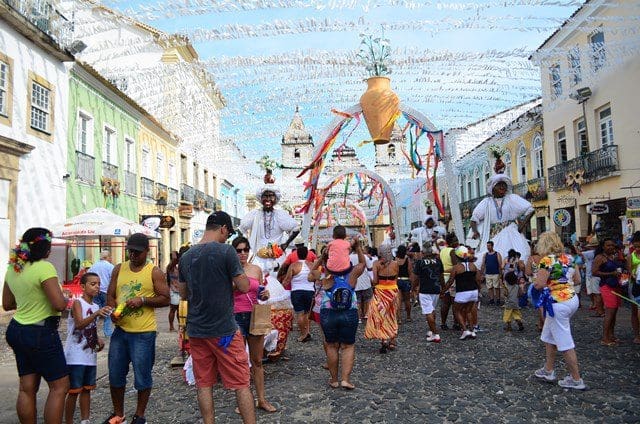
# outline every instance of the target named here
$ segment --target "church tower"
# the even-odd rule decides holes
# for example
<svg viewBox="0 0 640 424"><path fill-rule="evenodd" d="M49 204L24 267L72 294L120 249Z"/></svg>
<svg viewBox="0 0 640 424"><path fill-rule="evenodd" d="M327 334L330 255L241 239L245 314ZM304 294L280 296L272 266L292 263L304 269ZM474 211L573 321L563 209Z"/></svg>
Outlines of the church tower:
<svg viewBox="0 0 640 424"><path fill-rule="evenodd" d="M303 121L299 112L299 108L296 105L296 110L289 126L282 138L281 147L281 163L284 167L281 172L282 177L281 181L277 181L283 192L283 202L287 202L292 206L302 203L304 197L303 188L303 180L296 178L303 168L310 163L314 150L314 146L312 137L306 129Z"/></svg>
<svg viewBox="0 0 640 424"><path fill-rule="evenodd" d="M406 137L403 133L396 122L391 134L389 143L385 144L375 144L375 163L374 170L388 182L396 181L405 177L406 167L402 165L407 161L404 158L401 150L406 141Z"/></svg>

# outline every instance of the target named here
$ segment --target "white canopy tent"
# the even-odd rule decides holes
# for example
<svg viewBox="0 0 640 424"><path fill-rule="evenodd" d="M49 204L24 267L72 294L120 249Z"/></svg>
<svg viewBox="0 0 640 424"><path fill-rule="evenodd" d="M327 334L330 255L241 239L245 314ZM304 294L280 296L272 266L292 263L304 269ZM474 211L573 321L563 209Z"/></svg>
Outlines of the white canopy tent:
<svg viewBox="0 0 640 424"><path fill-rule="evenodd" d="M146 235L150 238L160 238L160 233L126 218L118 215L104 208L96 208L92 210L67 219L63 222L52 226L51 230L56 238L68 239L85 238L94 238L102 236L121 237L127 237L135 233L142 233Z"/></svg>

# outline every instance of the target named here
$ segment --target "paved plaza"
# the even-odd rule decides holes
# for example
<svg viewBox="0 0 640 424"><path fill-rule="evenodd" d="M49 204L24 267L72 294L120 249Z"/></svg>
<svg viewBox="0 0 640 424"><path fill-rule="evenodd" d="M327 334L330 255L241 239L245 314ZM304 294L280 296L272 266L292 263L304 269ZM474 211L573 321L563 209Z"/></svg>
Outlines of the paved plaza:
<svg viewBox="0 0 640 424"><path fill-rule="evenodd" d="M543 346L535 329L533 310L525 311L525 331L506 333L502 330L501 309L494 307L481 308L481 326L489 331L479 333L476 340L459 341L458 332L444 331L440 345L425 342L426 326L417 309L413 309L413 321L400 326L398 350L384 355L379 354L377 343L362 338L363 326L358 329L357 354L352 380L357 387L354 391L329 388L327 371L322 368L324 361L319 327L313 325L313 340L303 344L295 341L295 332L291 334L288 351L290 360L265 365L267 397L280 411L272 414L258 411L258 421L271 423L292 422L334 423L413 422L417 423L446 422L516 423L527 422L592 422L603 423L640 422L640 346L632 344L628 308L620 309L617 335L625 342L616 348L599 345L601 320L589 317L587 309L580 309L572 321L583 378L590 389L582 392L566 391L555 385L534 380L532 373L543 362ZM162 328L158 338L153 390L147 416L151 424L201 422L194 389L183 382L179 369L171 369L169 363L177 351L176 335L167 331L165 309L157 313ZM17 381L13 356L2 342L0 387L4 396L0 399L0 423L17 423L14 409ZM99 355L99 383L92 400L93 422L100 422L111 410L106 367L106 352ZM241 422L235 411L234 394L219 388L214 392L217 422ZM133 413L136 394L132 387L127 392L126 409L129 416ZM39 395L39 413L47 390L44 384ZM561 378L566 374L560 365L556 370Z"/></svg>

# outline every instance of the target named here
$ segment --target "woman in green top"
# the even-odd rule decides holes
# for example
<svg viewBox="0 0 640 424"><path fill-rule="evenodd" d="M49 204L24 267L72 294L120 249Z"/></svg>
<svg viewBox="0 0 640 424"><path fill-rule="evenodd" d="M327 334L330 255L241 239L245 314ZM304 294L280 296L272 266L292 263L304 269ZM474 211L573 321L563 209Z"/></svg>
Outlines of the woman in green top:
<svg viewBox="0 0 640 424"><path fill-rule="evenodd" d="M4 310L17 310L6 330L6 340L13 350L15 355L20 382L19 392L16 405L18 417L21 423L35 423L37 414L36 407L36 396L42 377L48 382L49 390L44 412L44 421L48 423L62 423L65 397L69 388L68 370L61 341L57 330L61 312L66 308L67 302L62 292L54 266L45 259L50 255L52 234L49 230L42 228L31 228L25 232L19 244L12 250L3 288L2 301Z"/></svg>

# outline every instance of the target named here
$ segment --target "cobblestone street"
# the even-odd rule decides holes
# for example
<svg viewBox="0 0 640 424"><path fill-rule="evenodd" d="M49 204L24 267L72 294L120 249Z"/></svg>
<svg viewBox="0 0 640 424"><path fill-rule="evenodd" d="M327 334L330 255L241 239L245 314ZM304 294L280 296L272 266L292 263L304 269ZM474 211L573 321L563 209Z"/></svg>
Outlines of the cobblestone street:
<svg viewBox="0 0 640 424"><path fill-rule="evenodd" d="M481 422L485 423L548 422L596 422L615 423L640 421L640 377L635 366L640 359L640 346L632 344L628 309L621 309L618 321L618 336L625 342L618 347L604 347L599 344L601 321L590 317L586 309L580 309L572 321L581 368L589 390L582 392L568 392L553 384L546 384L535 380L531 375L543 362L543 345L538 339L532 310L525 311L526 331L504 333L500 320L501 309L493 307L481 309L481 326L489 331L479 333L476 340L459 341L458 332L444 331L442 344L430 344L425 341L425 325L417 309L413 309L413 321L400 326L399 349L385 355L378 354L378 344L363 339L360 326L353 382L358 388L349 392L327 386L328 374L322 367L324 360L319 327L314 326L312 342L298 344L292 332L288 349L290 360L265 366L268 399L280 410L272 415L259 410L257 419L262 422L364 422ZM158 339L153 391L147 415L150 423L192 423L200 420L194 388L184 384L179 369L171 369L169 364L177 349L175 334L166 332L165 313L161 310L159 315L163 330ZM17 423L14 408L17 380L13 358L3 342L2 369L2 387L5 394L0 402L0 423ZM219 388L215 391L216 422L239 422L233 393ZM111 411L107 377L101 377L92 399L93 423L98 422ZM131 386L126 399L126 411L131 415L135 404L135 392ZM106 371L106 352L99 363L99 377ZM47 390L44 383L39 398L39 412ZM560 365L556 369L561 379L566 373Z"/></svg>

